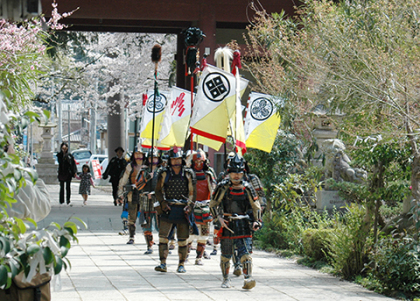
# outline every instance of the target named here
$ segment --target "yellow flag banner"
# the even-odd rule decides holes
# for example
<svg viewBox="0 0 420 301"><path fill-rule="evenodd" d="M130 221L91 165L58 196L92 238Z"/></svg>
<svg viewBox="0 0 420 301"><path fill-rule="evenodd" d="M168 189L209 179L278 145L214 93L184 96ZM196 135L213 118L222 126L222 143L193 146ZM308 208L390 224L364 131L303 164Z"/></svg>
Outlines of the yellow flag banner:
<svg viewBox="0 0 420 301"><path fill-rule="evenodd" d="M276 109L276 104L280 104L281 100L272 96L264 94L252 92L249 97L248 106L245 122L245 128L246 144L247 148L255 148L269 153L272 149L277 133L280 124L281 118Z"/></svg>
<svg viewBox="0 0 420 301"><path fill-rule="evenodd" d="M223 144L223 142L222 142L204 137L202 136L196 136L196 139L194 136L194 141L200 144L205 145L217 151L220 150L220 149Z"/></svg>
<svg viewBox="0 0 420 301"><path fill-rule="evenodd" d="M236 99L235 78L232 74L210 65L203 70L201 77L194 104L190 127L193 134L223 143L226 139L230 116L235 111ZM246 84L241 93L246 88Z"/></svg>
<svg viewBox="0 0 420 301"><path fill-rule="evenodd" d="M170 93L170 99L167 103L162 124L159 141L163 145L183 147L186 139L191 113L191 92L187 90L176 87L172 87Z"/></svg>
<svg viewBox="0 0 420 301"><path fill-rule="evenodd" d="M142 148L150 149L151 147L151 139L143 138L142 139L141 143L140 143ZM170 147L166 145L164 145L160 143L155 141L154 145L153 146L159 150L167 151L170 150Z"/></svg>
<svg viewBox="0 0 420 301"><path fill-rule="evenodd" d="M169 99L169 92L161 92L156 98L156 102L154 105L154 92L148 93L148 98L146 104L143 108L140 138L152 139L153 117L153 111L155 107L155 115L154 136L155 141L159 138L159 134L164 114L163 115L167 102L168 97Z"/></svg>

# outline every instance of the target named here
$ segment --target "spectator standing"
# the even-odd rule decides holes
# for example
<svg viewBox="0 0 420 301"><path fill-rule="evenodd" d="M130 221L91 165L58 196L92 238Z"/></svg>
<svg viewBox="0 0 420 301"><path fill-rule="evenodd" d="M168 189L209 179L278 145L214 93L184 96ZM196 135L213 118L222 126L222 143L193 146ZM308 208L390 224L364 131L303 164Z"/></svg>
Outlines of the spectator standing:
<svg viewBox="0 0 420 301"><path fill-rule="evenodd" d="M124 157L123 155L124 153L124 149L120 146L115 149L116 155L116 156L111 159L102 177L105 181L110 175L110 181L112 185L112 191L114 202L114 206L117 206L118 194L118 187L120 178L122 175L124 171L127 164L127 162ZM119 204L122 205L122 203Z"/></svg>
<svg viewBox="0 0 420 301"><path fill-rule="evenodd" d="M60 147L60 152L57 153L57 159L59 164L58 171L58 179L60 183L60 187L59 200L60 204L64 204L64 185L66 190L66 202L68 206L70 204L71 190L71 181L73 177L76 177L77 169L75 161L73 156L69 152L67 143L63 142Z"/></svg>

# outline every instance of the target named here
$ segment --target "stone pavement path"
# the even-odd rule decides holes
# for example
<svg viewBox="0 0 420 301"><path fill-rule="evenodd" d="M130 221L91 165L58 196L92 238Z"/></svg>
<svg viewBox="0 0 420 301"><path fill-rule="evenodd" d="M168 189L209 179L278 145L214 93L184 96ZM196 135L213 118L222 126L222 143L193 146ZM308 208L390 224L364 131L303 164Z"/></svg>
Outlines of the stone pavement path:
<svg viewBox="0 0 420 301"><path fill-rule="evenodd" d="M242 289L243 277L237 277L232 274L232 288L224 290L220 287L222 280L219 264L220 254L204 261L203 267L194 265L195 251L191 251L191 259L186 265L187 274L176 273L178 258L176 249L168 258L168 273L154 272L154 267L159 264L157 245L152 255L143 255L146 248L143 236L137 233L135 245L126 245L127 236L117 235L122 226L120 218L121 207L113 207L109 188L93 189L88 206L82 207L81 196L77 195L77 183L72 183L72 199L73 207L58 204L58 188L52 184L48 186L54 202L52 211L45 222L47 224L52 220L64 221L72 214L89 221L90 229L80 231L78 235L79 244L74 243L68 255L72 268L61 273L61 290L55 292L53 283L52 299L61 301L80 300L86 301L97 300L106 301L129 300L240 300L286 300L311 300L375 301L392 299L376 294L360 286L297 264L290 260L278 257L274 254L262 251L253 251L253 274L258 284L255 288L247 291Z"/></svg>

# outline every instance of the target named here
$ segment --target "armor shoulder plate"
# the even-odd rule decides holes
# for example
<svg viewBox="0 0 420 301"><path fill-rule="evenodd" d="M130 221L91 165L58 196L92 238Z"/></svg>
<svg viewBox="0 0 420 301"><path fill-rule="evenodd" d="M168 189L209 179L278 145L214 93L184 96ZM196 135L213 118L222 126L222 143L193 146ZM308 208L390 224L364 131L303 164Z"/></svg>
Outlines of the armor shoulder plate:
<svg viewBox="0 0 420 301"><path fill-rule="evenodd" d="M165 172L165 174L169 171L168 167L163 167L157 170L157 177L159 181L160 178Z"/></svg>
<svg viewBox="0 0 420 301"><path fill-rule="evenodd" d="M214 181L215 181L215 180L214 176L212 172L208 170L204 171L205 174L209 176L210 176L211 180Z"/></svg>
<svg viewBox="0 0 420 301"><path fill-rule="evenodd" d="M220 182L219 182L216 187L214 191L213 195L216 196L221 193L222 189L224 191L226 191L227 187L229 187L229 183L230 184L228 180L224 180Z"/></svg>
<svg viewBox="0 0 420 301"><path fill-rule="evenodd" d="M254 188L249 182L245 181L244 180L243 184L246 190L250 191L251 195L254 200L258 199L258 195Z"/></svg>
<svg viewBox="0 0 420 301"><path fill-rule="evenodd" d="M184 167L184 171L185 173L190 175L192 180L193 180L194 184L196 181L196 176L194 171L193 170L193 169L186 167Z"/></svg>

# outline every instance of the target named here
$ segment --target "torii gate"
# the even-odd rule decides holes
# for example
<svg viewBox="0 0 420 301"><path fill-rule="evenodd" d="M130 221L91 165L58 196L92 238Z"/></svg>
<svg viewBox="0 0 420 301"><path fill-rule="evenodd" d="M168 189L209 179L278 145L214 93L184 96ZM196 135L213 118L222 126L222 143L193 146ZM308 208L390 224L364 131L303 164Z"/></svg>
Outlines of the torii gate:
<svg viewBox="0 0 420 301"><path fill-rule="evenodd" d="M64 19L62 23L72 25L68 30L79 31L166 33L178 34L177 45L177 86L183 88L190 89L185 73L184 56L186 49L181 31L190 27L199 27L207 36L200 45L199 49L201 56L205 53L210 54L207 61L214 65L213 53L218 47L222 47L232 40L236 40L239 44L243 44L243 34L255 15L254 6L259 10L263 9L268 13L285 11L286 15L294 15L294 6L300 5L299 0L167 0L58 0L60 12L71 11L78 7L80 8L72 15ZM113 150L122 142L111 140L122 135L121 129L116 125L120 124L119 115L109 116L113 125L108 133L108 144L109 158L113 157ZM41 0L42 12L45 16L50 17L52 8L51 4L52 0Z"/></svg>

